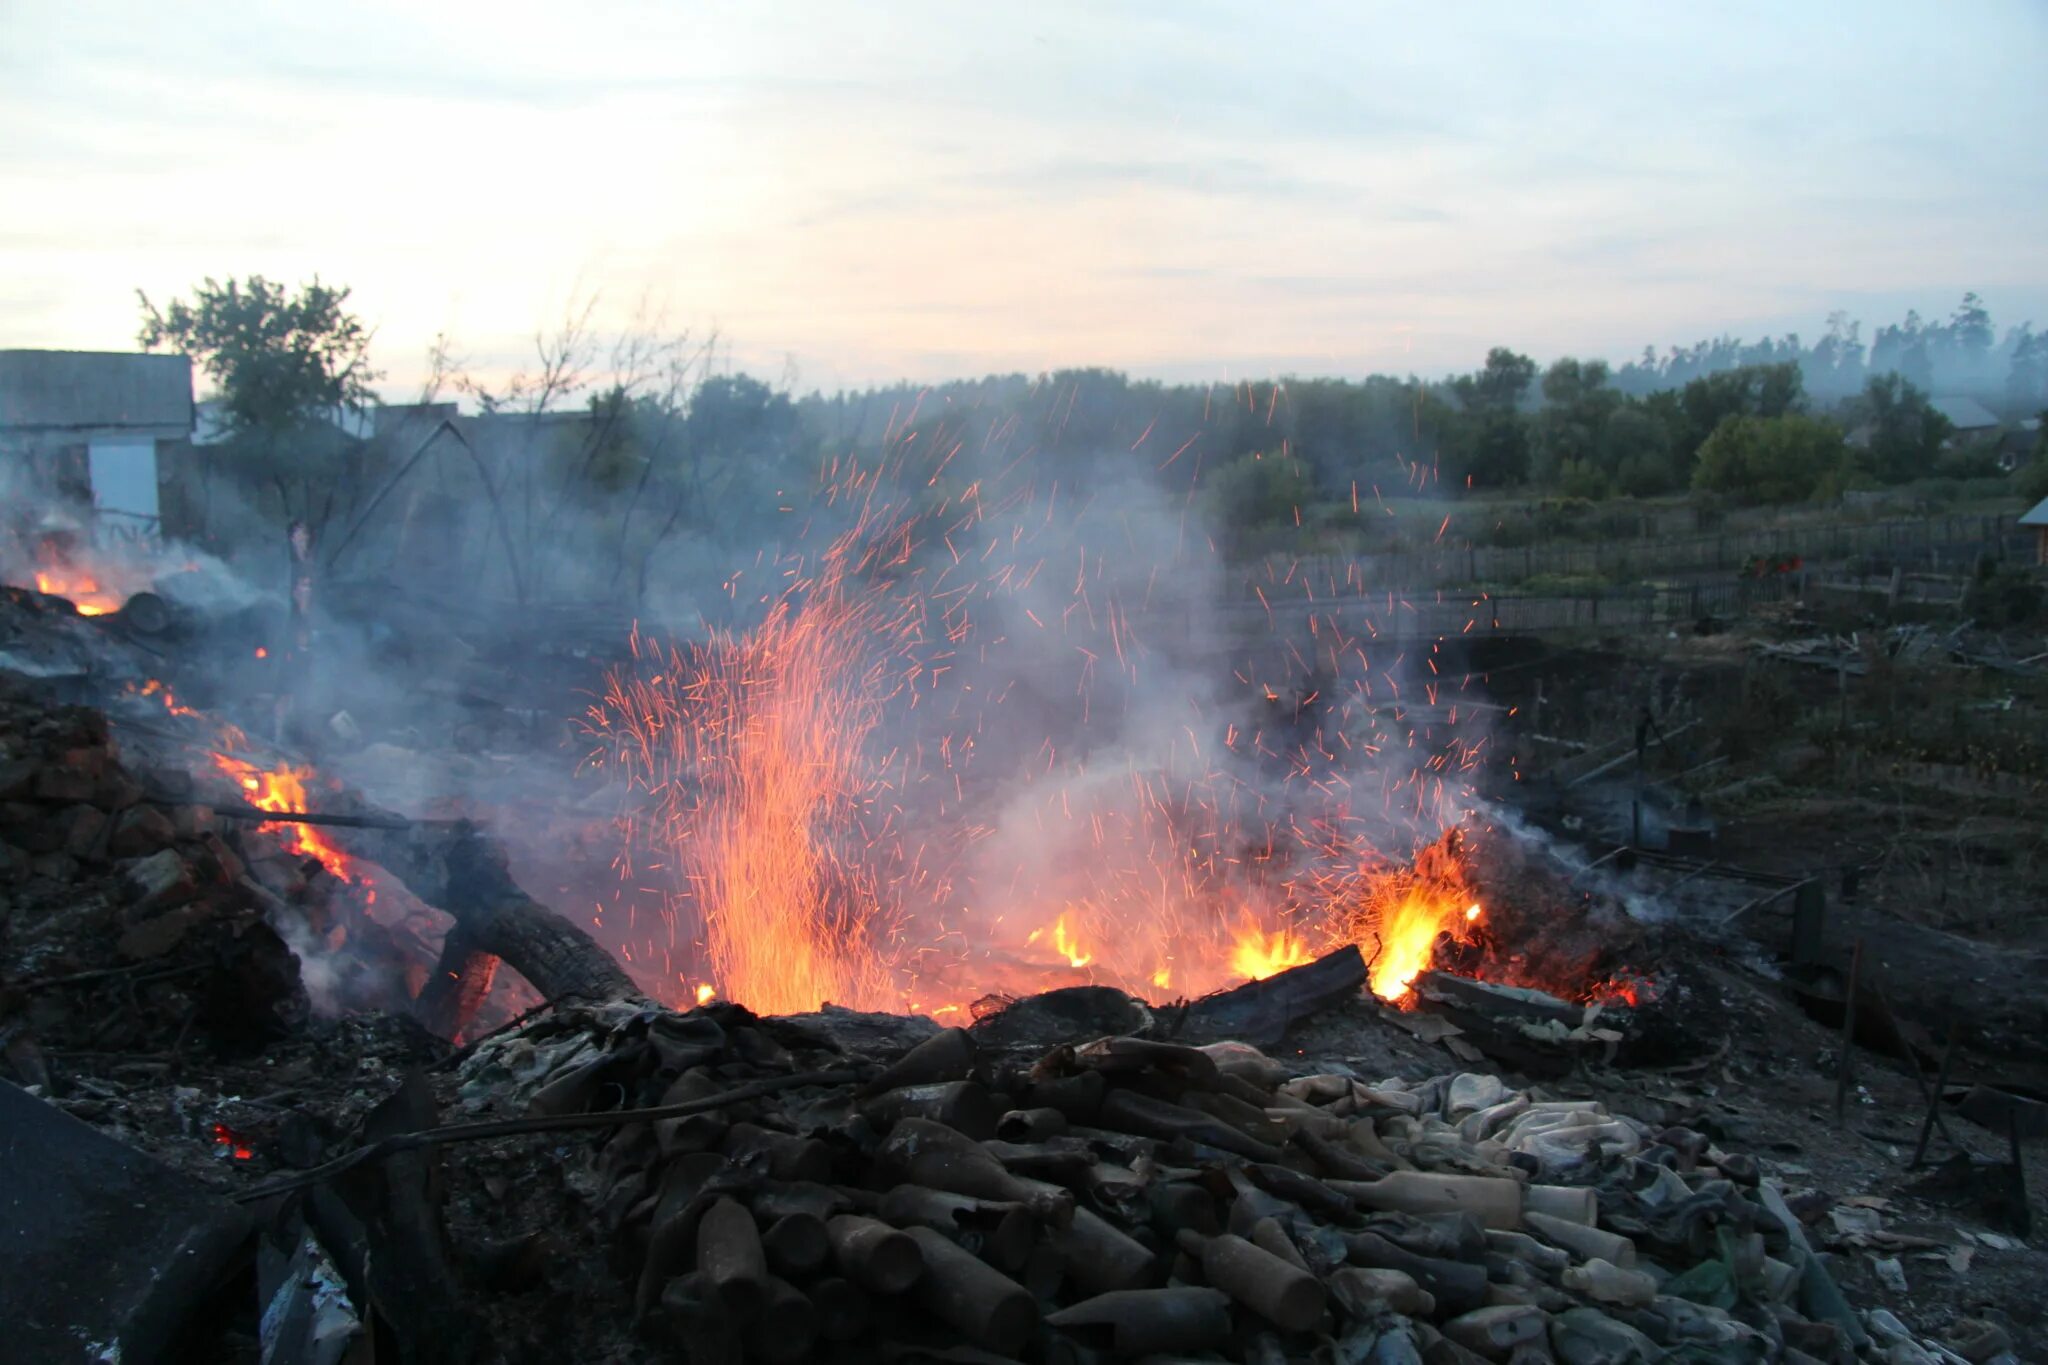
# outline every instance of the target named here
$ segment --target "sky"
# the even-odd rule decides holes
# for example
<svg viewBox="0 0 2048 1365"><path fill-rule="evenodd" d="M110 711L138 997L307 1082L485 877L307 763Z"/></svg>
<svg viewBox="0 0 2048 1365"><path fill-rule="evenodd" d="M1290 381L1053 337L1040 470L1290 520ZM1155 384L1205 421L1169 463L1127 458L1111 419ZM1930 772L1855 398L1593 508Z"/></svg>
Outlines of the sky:
<svg viewBox="0 0 2048 1365"><path fill-rule="evenodd" d="M0 0L0 347L130 348L140 288L161 301L212 275L348 284L394 398L417 381L437 333L485 378L518 368L539 331L591 299L601 328L639 323L723 338L728 363L806 389L1098 364L1167 379L1469 370L1492 346L1613 358L1714 335L1817 334L1837 307L1876 325L1914 308L1944 317L1965 289L1983 293L1997 323L2048 322L2048 2L1521 4L951 3L755 0L751 3L207 3Z"/></svg>

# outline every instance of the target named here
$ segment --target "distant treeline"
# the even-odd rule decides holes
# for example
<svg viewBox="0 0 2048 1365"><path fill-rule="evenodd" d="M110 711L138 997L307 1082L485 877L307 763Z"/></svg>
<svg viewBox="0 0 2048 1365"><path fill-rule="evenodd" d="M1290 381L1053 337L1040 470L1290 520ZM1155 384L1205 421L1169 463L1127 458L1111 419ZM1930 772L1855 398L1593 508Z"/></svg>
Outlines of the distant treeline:
<svg viewBox="0 0 2048 1365"><path fill-rule="evenodd" d="M1196 385L1142 381L1099 368L995 377L929 386L905 385L796 400L797 427L806 441L833 451L873 449L935 431L938 439L1058 456L1151 455L1164 467L1209 471L1203 481L1237 521L1255 521L1365 489L1530 487L1579 497L1648 496L1695 488L1750 502L1792 500L1932 476L1988 476L1997 472L1993 441L1980 439L1961 449L1929 396L1969 395L2014 424L2048 403L2048 337L2023 324L1997 337L1982 301L1972 292L1946 323L1927 324L1914 313L1863 343L1860 325L1837 313L1811 347L1794 336L1748 343L1729 338L1644 356L1625 366L1565 357L1542 370L1527 356L1496 346L1477 371L1440 380L1381 375Z"/></svg>

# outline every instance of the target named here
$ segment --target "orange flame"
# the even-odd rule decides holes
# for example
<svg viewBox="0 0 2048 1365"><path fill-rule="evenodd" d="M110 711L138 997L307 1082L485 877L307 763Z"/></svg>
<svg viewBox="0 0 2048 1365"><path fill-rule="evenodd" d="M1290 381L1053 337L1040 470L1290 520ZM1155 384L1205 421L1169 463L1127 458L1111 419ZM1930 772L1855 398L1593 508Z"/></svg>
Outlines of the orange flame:
<svg viewBox="0 0 2048 1365"><path fill-rule="evenodd" d="M39 592L67 598L73 602L81 616L94 616L111 613L122 606L125 599L101 587L95 576L83 570L70 569L57 571L37 570L34 575L36 587Z"/></svg>
<svg viewBox="0 0 2048 1365"><path fill-rule="evenodd" d="M811 1010L828 1001L856 1008L958 1010L961 1002L1070 984L1074 972L1124 990L1194 995L1301 966L1341 942L1382 943L1372 986L1398 999L1448 934L1466 939L1478 923L1454 852L1404 868L1374 843L1456 821L1481 749L1457 735L1457 706L1443 730L1408 734L1415 761L1375 761L1399 737L1371 709L1401 688L1372 658L1371 594L1363 582L1317 582L1285 565L1254 586L1270 620L1290 600L1306 605L1321 683L1299 696L1240 672L1238 701L1266 697L1253 725L1229 723L1198 702L1186 723L1165 722L1132 747L1106 745L1091 718L1093 680L1116 674L1118 705L1142 704L1140 662L1154 656L1132 630L1134 610L1162 620L1180 591L1103 580L1102 554L1069 535L1067 490L1036 487L1028 460L966 483L920 477L913 499L891 502L894 472L831 458L820 471L820 520L793 531L787 552L758 559L748 581L774 585L752 598L736 573L722 585L739 609L765 611L760 624L676 648L633 635L634 663L613 673L585 721L623 802L618 870L625 905L634 966L686 1001L698 980L764 1014ZM1030 730L1070 658L1078 716L1043 733ZM857 523L819 551L808 530L844 512ZM1430 657L1421 700L1445 709L1437 661ZM1070 609L1046 611L1054 575L1073 585ZM957 441L915 437L943 469ZM916 429L914 408L890 432Z"/></svg>
<svg viewBox="0 0 2048 1365"><path fill-rule="evenodd" d="M783 599L760 626L741 636L720 630L688 656L651 646L643 655L658 671L646 677L615 673L592 722L618 763L653 800L651 837L687 870L688 894L702 922L711 973L731 997L764 1014L809 1011L827 1002L858 1008L894 1008L881 938L890 927L864 865L839 843L857 837L871 781L865 770L865 742L879 720L879 704L862 663L868 640L881 625L847 581L848 539L827 556L801 602Z"/></svg>
<svg viewBox="0 0 2048 1365"><path fill-rule="evenodd" d="M211 760L223 772L237 781L254 807L271 812L303 814L307 812L305 785L311 771L286 765L270 771L261 770L252 763L214 752ZM313 826L284 822L267 822L257 827L260 831L280 834L289 852L318 861L330 874L347 883L358 879L351 859L324 839Z"/></svg>
<svg viewBox="0 0 2048 1365"><path fill-rule="evenodd" d="M1066 960L1069 966L1078 969L1090 965L1094 960L1094 955L1081 947L1078 937L1068 927L1068 913L1063 912L1055 921L1052 927L1053 948L1058 955ZM1045 934L1043 929L1033 931L1026 939L1027 945L1034 944Z"/></svg>
<svg viewBox="0 0 2048 1365"><path fill-rule="evenodd" d="M1463 927L1477 918L1471 912L1478 907L1470 906L1461 914L1454 901L1449 903L1421 888L1415 888L1383 910L1379 928L1380 954L1372 969L1370 984L1374 994L1385 1000L1397 1001L1409 992L1416 977L1431 966L1438 937L1446 932L1462 937Z"/></svg>
<svg viewBox="0 0 2048 1365"><path fill-rule="evenodd" d="M1377 956L1371 967L1369 984L1373 994L1388 1002L1405 1003L1416 977L1432 965L1439 941L1446 936L1457 942L1469 942L1484 912L1480 904L1472 898L1462 860L1462 833L1453 829L1420 852L1413 867L1381 877L1368 890L1368 914L1355 930L1377 938Z"/></svg>
<svg viewBox="0 0 2048 1365"><path fill-rule="evenodd" d="M211 1127L211 1134L216 1147L223 1153L238 1161L251 1160L254 1156L254 1150L242 1136L223 1123L216 1122Z"/></svg>
<svg viewBox="0 0 2048 1365"><path fill-rule="evenodd" d="M1310 962L1314 956L1307 941L1284 927L1266 935L1253 924L1240 931L1233 946L1231 969L1235 975L1248 980L1259 980Z"/></svg>

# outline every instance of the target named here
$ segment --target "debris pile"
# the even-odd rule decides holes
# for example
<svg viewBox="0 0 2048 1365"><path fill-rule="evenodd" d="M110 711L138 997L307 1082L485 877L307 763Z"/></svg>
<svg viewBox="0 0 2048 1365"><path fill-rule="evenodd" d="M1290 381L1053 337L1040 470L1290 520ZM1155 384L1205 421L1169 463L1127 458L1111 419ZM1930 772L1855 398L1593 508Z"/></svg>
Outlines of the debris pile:
<svg viewBox="0 0 2048 1365"><path fill-rule="evenodd" d="M431 912L404 896L387 899L383 920L373 917L361 888L350 888L266 824L267 812L242 812L226 776L202 783L185 767L121 754L101 710L51 705L14 686L0 686L0 918L5 920L10 975L33 989L0 1002L0 1020L17 1073L33 1085L41 1069L27 1060L43 1022L69 1035L70 1046L140 1050L195 1029L215 1042L254 1044L297 1030L310 1014L309 982L337 1009L402 1009L433 954ZM100 995L118 1008L89 1008Z"/></svg>
<svg viewBox="0 0 2048 1365"><path fill-rule="evenodd" d="M1248 1046L1111 1035L1026 1056L985 1044L986 1030L939 1030L884 1064L845 1050L861 1021L841 1012L770 1021L725 1004L680 1015L642 1004L566 1008L483 1041L457 1070L462 1107L522 1115L445 1129L448 1139L554 1127L599 1129L568 1177L608 1240L642 1336L693 1361L847 1359L1529 1361L1959 1359L1882 1315L1858 1317L1814 1254L1798 1217L1753 1161L1682 1127L1656 1130L1590 1102L1548 1098L1472 1072L1407 1083L1321 1069L1303 1075Z"/></svg>

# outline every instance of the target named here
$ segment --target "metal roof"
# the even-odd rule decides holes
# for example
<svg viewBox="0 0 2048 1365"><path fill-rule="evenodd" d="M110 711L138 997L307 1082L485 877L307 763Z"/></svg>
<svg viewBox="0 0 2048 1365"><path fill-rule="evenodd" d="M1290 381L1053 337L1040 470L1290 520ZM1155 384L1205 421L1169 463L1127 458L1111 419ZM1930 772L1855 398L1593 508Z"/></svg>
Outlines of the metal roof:
<svg viewBox="0 0 2048 1365"><path fill-rule="evenodd" d="M1957 431L1966 431L1994 428L2000 425L1999 419L1974 398L1963 396L1931 398L1930 406L1948 420Z"/></svg>
<svg viewBox="0 0 2048 1365"><path fill-rule="evenodd" d="M2018 518L2018 525L2034 527L2048 527L2048 497L2043 500Z"/></svg>
<svg viewBox="0 0 2048 1365"><path fill-rule="evenodd" d="M174 434L189 432L193 423L191 361L184 355L33 350L0 350L0 429L39 431L135 429Z"/></svg>

